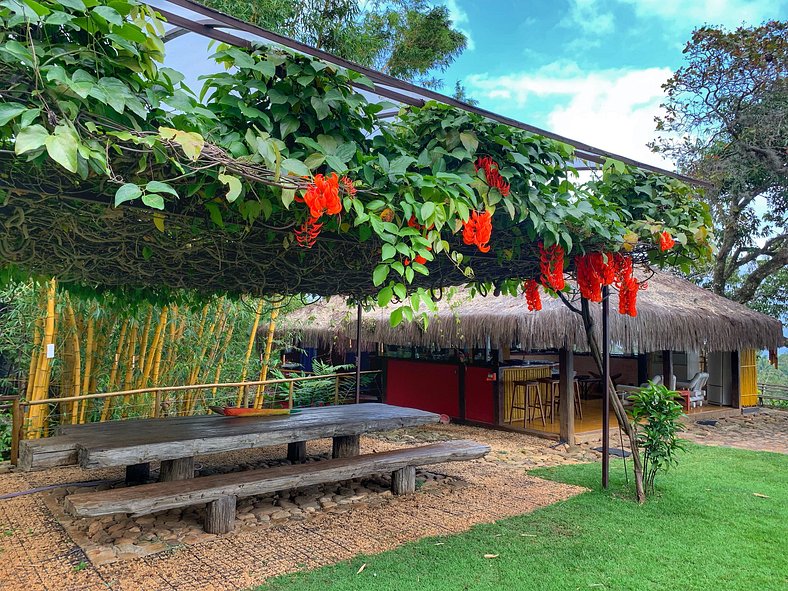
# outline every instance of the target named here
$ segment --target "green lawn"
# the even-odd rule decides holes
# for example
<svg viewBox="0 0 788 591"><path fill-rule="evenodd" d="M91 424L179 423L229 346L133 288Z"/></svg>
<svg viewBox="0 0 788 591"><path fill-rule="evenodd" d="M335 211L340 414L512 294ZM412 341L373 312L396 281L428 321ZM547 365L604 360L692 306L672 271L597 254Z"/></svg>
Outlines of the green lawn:
<svg viewBox="0 0 788 591"><path fill-rule="evenodd" d="M788 589L788 455L689 445L676 470L658 480L658 495L641 508L629 500L631 494L625 489L620 461L611 463L611 492L599 493L599 464L539 470L538 475L554 480L583 485L595 490L527 515L473 528L464 534L422 540L379 555L358 557L349 562L274 579L258 590L324 591L328 589L351 590L528 590L732 590L760 591ZM498 554L498 558L486 559L484 554ZM362 563L367 567L356 575Z"/></svg>

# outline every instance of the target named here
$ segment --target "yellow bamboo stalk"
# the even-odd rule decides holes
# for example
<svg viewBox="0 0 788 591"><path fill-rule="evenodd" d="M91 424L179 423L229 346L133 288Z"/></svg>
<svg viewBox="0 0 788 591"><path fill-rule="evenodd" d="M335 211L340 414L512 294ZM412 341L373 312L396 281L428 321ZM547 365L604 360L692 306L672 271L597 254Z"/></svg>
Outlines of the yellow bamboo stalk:
<svg viewBox="0 0 788 591"><path fill-rule="evenodd" d="M214 383L219 383L219 379L227 348L232 338L234 328L234 324L231 322L228 328L218 357L214 379ZM216 396L217 389L215 386L212 390L212 396Z"/></svg>
<svg viewBox="0 0 788 591"><path fill-rule="evenodd" d="M75 314L70 299L67 294L66 299L66 316L70 331L69 337L73 353L72 382L73 394L65 394L76 397L80 396L81 390L81 355L79 337L79 332ZM71 409L71 423L74 424L78 423L80 403L76 400Z"/></svg>
<svg viewBox="0 0 788 591"><path fill-rule="evenodd" d="M41 343L42 333L42 318L38 317L36 320L34 328L34 340L33 347L31 351L29 369L27 376L26 393L25 397L28 401L31 397L33 388L35 383L36 371Z"/></svg>
<svg viewBox="0 0 788 591"><path fill-rule="evenodd" d="M140 371L144 370L144 365L146 358L148 346L148 341L149 335L153 314L153 306L149 304L145 322L139 345L140 349L139 359L140 363ZM140 383L142 380L142 374L140 377Z"/></svg>
<svg viewBox="0 0 788 591"><path fill-rule="evenodd" d="M198 383L202 363L217 326L220 321L223 310L224 299L222 298L217 308L217 312L204 340L204 343L200 350L199 354L196 359L189 378L188 384L192 385ZM194 408L199 392L195 391L190 393L186 398L186 414L191 414Z"/></svg>
<svg viewBox="0 0 788 591"><path fill-rule="evenodd" d="M152 378L153 385L158 385L159 381L159 376L163 349L166 338L166 335L162 333L157 349L154 362ZM160 416L161 408L161 396L157 390L154 394L153 409L153 416L156 417Z"/></svg>
<svg viewBox="0 0 788 591"><path fill-rule="evenodd" d="M122 353L126 338L129 320L125 319L123 323L119 334L117 347L108 383L108 391L113 391L116 386L116 381ZM105 398L100 419L102 422L106 420L109 414L112 398Z"/></svg>
<svg viewBox="0 0 788 591"><path fill-rule="evenodd" d="M42 400L47 398L50 378L51 360L46 354L50 344L54 346L55 324L56 282L54 277L47 285L46 298L46 315L44 321L44 329L41 350L37 367L35 384L32 391L31 400ZM43 425L46 410L43 405L31 408L30 415L32 430L32 435L35 439L40 436Z"/></svg>
<svg viewBox="0 0 788 591"><path fill-rule="evenodd" d="M102 317L99 317L96 321L95 332L97 336L94 340L92 355L94 361L89 378L88 389L82 393L84 394L97 392L97 378L101 369L101 363L104 358L99 356L99 352L104 352L109 336L109 332Z"/></svg>
<svg viewBox="0 0 788 591"><path fill-rule="evenodd" d="M94 334L95 328L95 307L91 306L87 323L86 335L85 356L84 375L82 385L82 394L88 393L93 369L94 342L95 338ZM78 421L81 425L84 421L88 404L87 401L83 401L80 407Z"/></svg>
<svg viewBox="0 0 788 591"><path fill-rule="evenodd" d="M275 332L276 322L281 306L281 301L274 304L271 312L266 343L259 380L264 382L267 378ZM261 408L264 399L265 385L258 385L254 403L254 408Z"/></svg>
<svg viewBox="0 0 788 591"><path fill-rule="evenodd" d="M74 353L73 342L71 338L65 338L61 355L60 388L60 397L71 397L72 395L74 372ZM59 405L59 419L61 423L70 422L70 415L73 411L74 403L68 404L64 403ZM70 326L68 320L65 309L64 308L63 313L65 317L66 326Z"/></svg>
<svg viewBox="0 0 788 591"><path fill-rule="evenodd" d="M136 358L137 336L137 326L132 324L131 332L129 336L126 357L126 370L124 384L124 390L130 390L133 384L133 377L137 356ZM124 405L128 405L130 398L127 394L123 400Z"/></svg>
<svg viewBox="0 0 788 591"><path fill-rule="evenodd" d="M162 378L170 374L175 360L176 344L178 340L177 337L178 325L178 310L177 306L173 306L172 313L172 317L169 326L169 344L167 348L167 355L163 363L161 374Z"/></svg>
<svg viewBox="0 0 788 591"><path fill-rule="evenodd" d="M147 385L150 378L156 356L159 346L159 342L162 338L162 332L166 326L168 313L168 309L165 305L161 311L158 323L155 330L152 342L148 350L147 359L141 359L142 367L142 375L139 387L143 387Z"/></svg>
<svg viewBox="0 0 788 591"><path fill-rule="evenodd" d="M247 350L242 368L241 377L240 381L244 382L246 378L249 362L254 345L256 334L263 308L263 299L259 300L249 339ZM236 402L236 406L240 407L244 398L244 386L240 386L239 389Z"/></svg>

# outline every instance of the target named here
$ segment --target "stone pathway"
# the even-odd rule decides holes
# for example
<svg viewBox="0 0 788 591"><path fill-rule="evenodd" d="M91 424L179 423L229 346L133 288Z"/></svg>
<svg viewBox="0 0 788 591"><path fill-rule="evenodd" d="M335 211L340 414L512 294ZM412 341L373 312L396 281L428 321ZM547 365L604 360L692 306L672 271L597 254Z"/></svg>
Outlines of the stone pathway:
<svg viewBox="0 0 788 591"><path fill-rule="evenodd" d="M236 531L226 535L210 535L201 530L203 507L169 511L133 519L124 515L93 519L73 519L62 511L62 500L75 486L0 501L0 587L3 591L142 590L239 590L262 583L266 578L305 568L313 568L365 554L378 553L421 538L462 532L474 525L526 513L582 492L580 488L527 476L528 467L594 460L594 452L549 447L555 443L521 434L447 425L362 438L362 452L380 451L442 439L469 438L490 444L494 451L485 459L439 465L418 473L418 493L403 497L392 497L387 476L246 499L239 502ZM39 472L0 474L0 494L49 485L103 479L102 489L122 479L121 470L84 471L76 467ZM203 474L278 465L286 454L285 446L197 458ZM314 462L328 456L330 441L309 442L308 451Z"/></svg>
<svg viewBox="0 0 788 591"><path fill-rule="evenodd" d="M683 438L700 444L732 447L760 451L768 451L788 454L788 411L783 410L762 408L753 413L721 418L709 421L716 424L701 424L696 420L687 422L687 430L682 434Z"/></svg>

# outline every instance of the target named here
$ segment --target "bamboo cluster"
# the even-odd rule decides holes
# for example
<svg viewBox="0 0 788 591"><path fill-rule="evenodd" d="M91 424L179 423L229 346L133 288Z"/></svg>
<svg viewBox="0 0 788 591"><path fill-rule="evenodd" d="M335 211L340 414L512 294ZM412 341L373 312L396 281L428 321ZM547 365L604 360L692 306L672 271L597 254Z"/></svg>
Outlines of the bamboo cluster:
<svg viewBox="0 0 788 591"><path fill-rule="evenodd" d="M275 319L280 305L266 306L262 300L253 302L232 302L220 297L196 310L173 305L158 307L146 303L132 312L118 311L94 301L85 302L58 290L56 280L50 280L39 292L40 317L35 320L26 393L27 400L82 397L88 394L163 386L245 380L250 371L257 372L259 362L261 379L265 378L271 355ZM248 393L243 387L235 394L214 388L164 396L160 392L98 399L91 398L57 404L28 406L26 421L28 438L47 436L56 424L73 424L133 417L138 418L202 413L220 397L227 398L222 403L248 402ZM259 360L252 355L260 319L267 315L271 318L264 353ZM263 389L257 389L253 401L256 406L262 403Z"/></svg>

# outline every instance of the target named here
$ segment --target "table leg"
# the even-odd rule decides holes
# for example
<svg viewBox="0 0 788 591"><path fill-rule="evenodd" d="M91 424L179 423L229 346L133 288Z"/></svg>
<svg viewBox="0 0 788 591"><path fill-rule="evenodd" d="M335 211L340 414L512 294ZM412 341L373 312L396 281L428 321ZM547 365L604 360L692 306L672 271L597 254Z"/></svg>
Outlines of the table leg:
<svg viewBox="0 0 788 591"><path fill-rule="evenodd" d="M407 466L392 473L392 483L391 485L393 494L398 495L410 494L415 492L416 478L416 470L414 466Z"/></svg>
<svg viewBox="0 0 788 591"><path fill-rule="evenodd" d="M190 479L194 478L194 457L189 457L170 460L163 460L161 463L159 481L164 482Z"/></svg>
<svg viewBox="0 0 788 591"><path fill-rule="evenodd" d="M360 454L360 437L357 435L352 435L350 436L337 436L333 438L332 458L340 458L356 456Z"/></svg>
<svg viewBox="0 0 788 591"><path fill-rule="evenodd" d="M150 463L142 463L126 466L125 483L128 485L141 484L146 483L150 476Z"/></svg>
<svg viewBox="0 0 788 591"><path fill-rule="evenodd" d="M236 496L223 496L207 504L204 528L207 533L218 534L228 533L234 529L236 513Z"/></svg>
<svg viewBox="0 0 788 591"><path fill-rule="evenodd" d="M306 457L306 441L300 441L298 442L293 442L288 444L287 459L291 462L296 463L300 463L305 461Z"/></svg>

